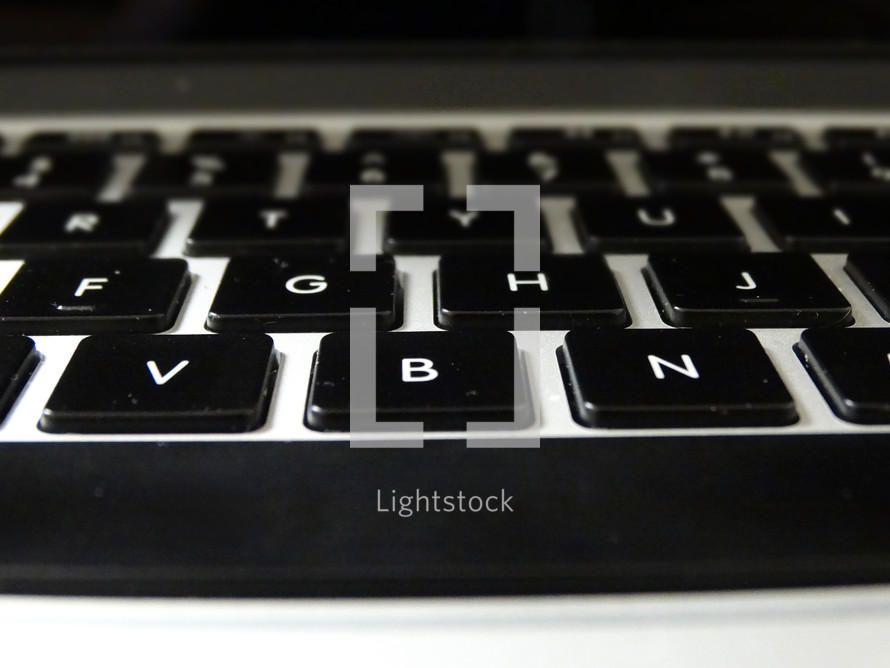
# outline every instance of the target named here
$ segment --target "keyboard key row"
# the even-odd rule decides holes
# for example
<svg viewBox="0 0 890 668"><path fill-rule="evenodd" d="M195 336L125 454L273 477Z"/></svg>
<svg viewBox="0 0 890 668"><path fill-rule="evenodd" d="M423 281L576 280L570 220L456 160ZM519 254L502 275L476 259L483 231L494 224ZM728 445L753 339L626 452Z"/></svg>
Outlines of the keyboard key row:
<svg viewBox="0 0 890 668"><path fill-rule="evenodd" d="M705 197L622 197L589 195L577 198L571 214L579 244L589 251L615 253L644 253L656 251L745 251L749 246L735 219L718 200ZM106 203L77 198L29 202L16 213L0 235L0 259L26 259L34 257L148 255L155 249L172 219L167 206L160 199ZM221 256L280 253L284 250L334 252L346 251L349 244L350 206L347 197L318 196L285 200L256 197L208 200L203 206L185 244L184 253L194 256ZM752 212L781 249L817 252L842 252L890 248L886 222L890 217L890 200L867 198L819 198L759 197ZM513 214L509 211L470 211L464 199L428 196L421 211L380 212L385 224L383 252L410 255L512 251L516 243ZM553 248L547 229L547 210L541 213L540 251L547 252Z"/></svg>
<svg viewBox="0 0 890 668"><path fill-rule="evenodd" d="M794 148L802 145L802 138L795 129L785 126L706 126L676 126L668 131L667 144L674 148L728 148L745 149ZM285 128L224 128L200 129L191 133L185 143L186 148L198 150L252 148L276 149L293 148L316 150L322 146L318 130L302 127ZM565 126L561 127L522 127L511 129L507 144L512 148L534 148L564 146L581 146L603 148L638 147L641 143L639 132L635 128L598 126ZM347 147L386 149L396 147L449 148L482 147L481 134L473 127L359 128L351 132L346 143ZM39 132L25 139L24 149L28 151L93 149L97 148L151 151L160 147L160 134L150 130L105 130L71 131L54 130ZM890 144L890 133L887 128L846 127L825 129L822 135L825 145L834 148L873 148Z"/></svg>
<svg viewBox="0 0 890 668"><path fill-rule="evenodd" d="M852 324L852 306L809 255L792 253L755 253L683 254L651 253L643 273L665 322L675 327L832 327ZM107 332L161 332L173 326L191 282L186 261L179 259L143 259L122 261L110 260L35 260L24 263L0 295L0 332L23 334L77 334ZM374 272L351 271L348 255L307 254L275 257L236 257L229 261L204 323L209 331L318 332L348 330L351 308L374 308L378 330L398 329L402 321L402 296L394 259L378 255ZM488 328L513 330L515 309L540 309L541 328L552 330L588 327L626 327L631 320L617 283L601 255L542 255L538 271L515 271L513 254L490 254L482 256L442 256L434 277L434 320L443 329ZM885 254L850 254L846 270L882 315L890 321L890 262Z"/></svg>
<svg viewBox="0 0 890 668"><path fill-rule="evenodd" d="M209 148L178 154L150 154L136 174L128 193L135 197L215 197L244 195L271 196L282 170L280 152L250 148L215 150ZM653 193L721 194L793 193L790 177L765 151L714 148L701 150L643 151L638 153L638 168ZM471 167L471 182L486 184L517 184L538 185L544 195L572 195L593 192L622 193L622 186L604 151L555 145L536 148L514 148L499 152L474 152ZM394 149L349 149L339 152L310 152L301 190L310 194L347 192L351 185L420 185L441 193L448 189L449 179L441 150L414 148L398 147ZM116 165L113 153L66 149L0 158L0 197L13 198L63 197L77 195L94 198L109 181ZM890 156L884 149L800 153L799 166L826 194L890 193Z"/></svg>
<svg viewBox="0 0 890 668"><path fill-rule="evenodd" d="M158 335L92 336L81 341L43 409L38 427L52 433L115 433L244 432L264 425L278 370L278 356L270 337L262 334L222 335ZM588 330L569 331L557 356L574 420L586 427L625 428L773 426L791 425L798 420L794 401L754 334L746 330ZM323 337L313 364L304 418L307 427L322 431L343 431L372 422L422 422L426 430L464 430L469 422L497 423L507 428L525 428L534 421L532 403L514 338L508 332L412 332L375 334L374 402L351 400L350 382L361 382L360 373L351 379L349 334L337 333ZM832 410L843 420L865 424L890 424L890 329L805 330L795 350ZM27 337L0 337L0 408L6 413L26 384L40 357Z"/></svg>

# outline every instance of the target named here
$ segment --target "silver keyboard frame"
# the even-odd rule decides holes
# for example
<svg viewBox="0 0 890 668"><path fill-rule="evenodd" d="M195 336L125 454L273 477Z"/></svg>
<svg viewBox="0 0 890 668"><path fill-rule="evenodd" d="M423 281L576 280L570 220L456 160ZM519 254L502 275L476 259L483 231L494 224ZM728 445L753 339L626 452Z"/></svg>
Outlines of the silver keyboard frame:
<svg viewBox="0 0 890 668"><path fill-rule="evenodd" d="M300 601L154 600L0 597L1 656L9 666L26 655L31 663L64 662L76 665L156 665L161 661L199 661L223 666L251 664L288 665L316 660L367 665L480 665L751 666L884 666L890 653L890 589L889 585L857 588L682 594L481 599ZM803 131L813 145L824 125L890 125L890 114L792 113L719 113L704 111L689 113L428 113L190 115L10 118L0 122L0 132L18 138L38 129L157 128L175 145L193 126L318 126L334 148L352 126L435 125L473 125L481 128L493 148L502 144L507 128L518 125L632 125L642 129L651 147L662 145L665 129L675 124L789 124ZM311 358L321 334L273 335L283 363L267 427L235 438L249 440L318 440L343 437L306 430L301 423ZM785 429L741 430L745 433L890 433L889 427L859 427L835 419L792 351L800 330L755 330L795 399L802 421ZM33 337L45 358L0 434L5 441L120 441L133 441L140 437L53 437L35 429L38 414L80 337ZM562 341L562 331L543 334L544 395L539 395L542 436L601 436L727 433L735 430L604 431L581 428L571 420L553 352ZM608 257L631 312L634 327L664 328L640 273L643 255ZM399 258L399 268L406 277L406 329L432 329L431 274L435 258ZM203 323L225 260L189 258L189 264L197 279L173 333L203 332ZM857 326L887 326L842 271L843 255L820 255L815 258L852 303ZM179 256L195 205L180 204L180 217L156 255L163 257ZM728 201L754 250L773 250L771 243L743 212L743 201ZM565 217L556 216L552 229L559 252L573 251ZM635 188L631 155L612 155L629 190ZM161 435L146 440L213 440L216 436ZM5 284L18 263L0 261L0 284ZM812 185L792 169L801 193ZM547 209L565 207L565 202L547 201Z"/></svg>

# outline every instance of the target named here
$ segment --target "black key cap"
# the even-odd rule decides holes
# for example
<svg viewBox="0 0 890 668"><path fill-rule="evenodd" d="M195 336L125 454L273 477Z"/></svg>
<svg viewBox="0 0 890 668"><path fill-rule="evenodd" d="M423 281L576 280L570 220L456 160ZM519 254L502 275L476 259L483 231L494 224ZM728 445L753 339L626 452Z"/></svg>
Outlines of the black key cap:
<svg viewBox="0 0 890 668"><path fill-rule="evenodd" d="M837 193L866 194L875 193L886 194L890 193L890 149L876 150L842 150L827 152L811 152L800 156L800 167L827 193Z"/></svg>
<svg viewBox="0 0 890 668"><path fill-rule="evenodd" d="M0 197L11 198L25 198L49 196L63 197L94 197L111 175L113 161L110 154L85 152L78 153L67 153L57 154L41 153L32 155L7 158L0 158Z"/></svg>
<svg viewBox="0 0 890 668"><path fill-rule="evenodd" d="M397 326L400 318L394 260L390 257L378 256L375 272L350 272L348 256L303 255L280 258L234 258L229 262L207 319L206 327L212 331L253 330L271 332L290 332L301 331L322 332L349 329L350 308L375 308L378 329L391 329Z"/></svg>
<svg viewBox="0 0 890 668"><path fill-rule="evenodd" d="M851 127L847 128L829 128L824 131L823 138L826 144L832 149L849 149L890 148L890 128L868 128Z"/></svg>
<svg viewBox="0 0 890 668"><path fill-rule="evenodd" d="M514 372L519 372L518 352L512 335L507 332L402 332L377 334L376 343L377 362L376 375L376 421L422 421L426 430L464 430L468 421L478 422L531 423L531 406L528 396L521 396L514 407ZM349 333L330 334L322 339L315 363L307 402L306 423L311 429L344 431L349 429Z"/></svg>
<svg viewBox="0 0 890 668"><path fill-rule="evenodd" d="M790 184L786 176L777 165L773 163L767 153L750 150L736 151L701 150L697 151L649 152L641 155L640 168L656 192L737 193L754 193L764 191L786 191L790 189Z"/></svg>
<svg viewBox="0 0 890 668"><path fill-rule="evenodd" d="M436 325L450 329L481 327L514 329L514 308L539 308L542 329L569 329L582 326L603 326L622 327L629 323L627 310L611 273L602 258L595 256L542 256L539 272L513 272L513 255L487 255L482 257L446 256L441 258L435 278L436 300Z"/></svg>
<svg viewBox="0 0 890 668"><path fill-rule="evenodd" d="M263 198L240 199L210 200L204 206L186 242L185 253L194 256L224 256L254 254L278 254L291 251L316 250L323 252L348 250L349 205L347 200L342 198L303 198L295 200L275 200Z"/></svg>
<svg viewBox="0 0 890 668"><path fill-rule="evenodd" d="M103 150L116 153L140 153L157 151L160 146L160 137L156 132L128 130L124 131L97 131L76 131L72 132L52 131L36 133L28 138L23 147L24 152L78 152Z"/></svg>
<svg viewBox="0 0 890 668"><path fill-rule="evenodd" d="M789 127L761 127L725 126L723 127L678 127L671 130L668 136L669 145L674 149L771 149L796 148L802 144L800 135Z"/></svg>
<svg viewBox="0 0 890 668"><path fill-rule="evenodd" d="M357 129L351 134L347 143L347 149L352 150L433 149L479 149L482 144L478 131L472 128L463 127L457 128L368 129Z"/></svg>
<svg viewBox="0 0 890 668"><path fill-rule="evenodd" d="M846 272L851 276L858 287L885 320L890 321L890 253L868 252L857 252L849 255L845 267Z"/></svg>
<svg viewBox="0 0 890 668"><path fill-rule="evenodd" d="M34 343L29 337L3 336L0 339L0 420L4 419L17 399L40 360L40 356L35 349Z"/></svg>
<svg viewBox="0 0 890 668"><path fill-rule="evenodd" d="M754 213L777 245L784 249L817 252L846 252L858 249L890 248L890 199L876 198L810 198L777 197L773 198L757 198Z"/></svg>
<svg viewBox="0 0 890 668"><path fill-rule="evenodd" d="M421 185L427 188L442 190L446 188L446 175L440 152L425 150L371 150L367 151L348 151L337 153L316 153L312 155L303 183L303 191L310 194L327 193L348 194L351 185Z"/></svg>
<svg viewBox="0 0 890 668"><path fill-rule="evenodd" d="M387 222L383 245L384 252L396 254L437 255L444 253L463 253L512 252L515 246L514 215L512 211L468 211L466 200L428 197L424 201L424 211L395 211L387 213ZM543 223L544 212L541 211L542 221L540 247L543 252L551 249L551 243Z"/></svg>
<svg viewBox="0 0 890 668"><path fill-rule="evenodd" d="M792 424L797 418L792 399L754 334L746 330L571 330L558 353L574 418L583 425L594 427L625 428L759 426Z"/></svg>
<svg viewBox="0 0 890 668"><path fill-rule="evenodd" d="M186 143L187 150L196 152L209 151L258 151L317 150L321 144L319 134L314 130L301 128L279 129L215 129L197 130L190 135Z"/></svg>
<svg viewBox="0 0 890 668"><path fill-rule="evenodd" d="M867 424L890 424L890 328L850 328L842 330L808 330L802 333L800 342L795 350L831 408L841 418L851 422Z"/></svg>
<svg viewBox="0 0 890 668"><path fill-rule="evenodd" d="M641 141L638 132L632 128L616 127L565 127L563 128L517 128L511 131L508 141L508 148L517 150L524 149L560 148L578 147L608 149L634 148L640 145Z"/></svg>
<svg viewBox="0 0 890 668"><path fill-rule="evenodd" d="M145 335L89 337L81 342L45 407L38 426L42 430L55 433L167 433L246 432L257 428L264 423L277 369L277 356L270 336L252 335Z"/></svg>
<svg viewBox="0 0 890 668"><path fill-rule="evenodd" d="M90 256L147 255L153 251L171 219L165 203L147 201L136 203L100 203L83 200L54 200L28 203L0 235L0 258L25 258L65 256Z"/></svg>
<svg viewBox="0 0 890 668"><path fill-rule="evenodd" d="M271 196L278 170L278 156L271 152L259 152L241 151L237 152L206 152L177 155L159 155L151 157L133 183L133 194L139 196L144 195L162 197L181 196L204 197L231 195L260 195Z"/></svg>
<svg viewBox="0 0 890 668"><path fill-rule="evenodd" d="M558 195L579 193L592 190L620 192L620 185L603 152L595 150L561 149L523 150L481 153L477 157L475 182L480 183L502 185L540 185L542 194Z"/></svg>
<svg viewBox="0 0 890 668"><path fill-rule="evenodd" d="M658 250L667 250L679 252L700 250L743 251L748 248L745 238L729 213L716 199L700 198L629 198L582 196L577 199L573 217L582 245L592 251L622 253L643 253Z"/></svg>
<svg viewBox="0 0 890 668"><path fill-rule="evenodd" d="M0 295L0 332L20 334L81 334L107 332L160 332L172 326L187 291L189 280L186 261L178 259L128 259L124 260L34 260L23 265Z"/></svg>
<svg viewBox="0 0 890 668"><path fill-rule="evenodd" d="M730 327L818 327L844 325L852 323L852 307L809 255L792 253L714 254L651 254L644 273L664 319L669 324L679 327L709 326Z"/></svg>

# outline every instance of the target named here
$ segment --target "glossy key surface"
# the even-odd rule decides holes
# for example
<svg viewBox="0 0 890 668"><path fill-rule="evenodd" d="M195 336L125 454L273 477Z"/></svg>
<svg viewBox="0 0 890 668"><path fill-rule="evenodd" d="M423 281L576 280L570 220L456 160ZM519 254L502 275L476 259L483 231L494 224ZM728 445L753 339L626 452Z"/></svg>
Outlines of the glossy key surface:
<svg viewBox="0 0 890 668"><path fill-rule="evenodd" d="M671 129L668 135L668 142L672 148L681 149L720 148L727 149L751 149L794 148L800 145L801 137L796 131L789 127L743 126L684 126Z"/></svg>
<svg viewBox="0 0 890 668"><path fill-rule="evenodd" d="M84 199L50 199L27 203L0 235L0 258L78 257L131 256L147 255L153 251L171 219L165 203L160 201L100 203Z"/></svg>
<svg viewBox="0 0 890 668"><path fill-rule="evenodd" d="M712 326L723 327L819 327L845 325L852 323L852 307L810 256L796 253L706 254L659 254L651 254L644 274L665 322L678 327Z"/></svg>
<svg viewBox="0 0 890 668"><path fill-rule="evenodd" d="M631 127L599 127L573 126L560 128L554 127L516 128L511 131L508 140L508 144L511 149L571 148L575 147L620 149L637 147L641 141L639 133Z"/></svg>
<svg viewBox="0 0 890 668"><path fill-rule="evenodd" d="M103 150L116 153L145 153L155 151L160 147L160 134L150 130L100 130L77 132L55 131L50 130L36 133L28 137L23 146L23 151L28 152L50 151L55 152L77 152Z"/></svg>
<svg viewBox="0 0 890 668"><path fill-rule="evenodd" d="M829 194L890 194L890 149L883 147L878 148L846 149L823 152L810 152L800 156L800 166L823 191Z"/></svg>
<svg viewBox="0 0 890 668"><path fill-rule="evenodd" d="M640 158L640 168L653 190L659 193L673 192L718 194L727 193L785 192L791 188L786 176L770 158L767 152L752 150L725 150L703 149L663 152L646 152Z"/></svg>
<svg viewBox="0 0 890 668"><path fill-rule="evenodd" d="M396 332L376 334L376 415L360 414L365 419L374 418L378 421L400 421L423 422L426 430L465 429L468 421L503 423L507 426L531 419L531 406L525 392L514 401L514 371L521 374L514 337L507 332ZM333 333L323 338L315 361L307 404L306 423L311 429L344 431L350 429L350 394L349 333Z"/></svg>
<svg viewBox="0 0 890 668"><path fill-rule="evenodd" d="M32 260L23 265L0 294L0 332L23 334L82 334L104 332L160 332L172 326L183 302L190 282L187 264L183 259L140 259L110 260Z"/></svg>
<svg viewBox="0 0 890 668"><path fill-rule="evenodd" d="M540 185L542 195L573 194L592 190L618 192L620 188L616 177L603 152L599 150L560 147L556 148L510 150L505 152L490 152L478 154L476 164L476 183L499 185Z"/></svg>
<svg viewBox="0 0 890 668"><path fill-rule="evenodd" d="M460 199L426 196L423 211L392 211L387 213L383 249L386 253L413 255L438 255L444 253L471 253L512 252L517 241L514 215L513 211L469 211L466 199ZM545 252L550 250L551 242L543 224L546 214L541 211L540 249Z"/></svg>
<svg viewBox="0 0 890 668"><path fill-rule="evenodd" d="M312 154L303 181L303 192L307 194L317 194L334 193L348 196L350 185L420 185L431 190L442 191L446 188L446 172L440 151L428 149L406 150L361 149L338 152L319 152Z"/></svg>
<svg viewBox="0 0 890 668"><path fill-rule="evenodd" d="M358 128L351 133L347 141L347 148L355 150L376 149L380 150L405 149L472 149L481 147L481 136L474 127L423 128Z"/></svg>
<svg viewBox="0 0 890 668"><path fill-rule="evenodd" d="M86 151L75 153L58 153L40 152L29 155L0 158L0 196L16 199L27 199L47 197L96 197L111 175L114 160L110 154L102 151Z"/></svg>
<svg viewBox="0 0 890 668"><path fill-rule="evenodd" d="M851 276L859 289L867 298L884 319L890 322L890 253L861 251L849 254L845 267L846 272Z"/></svg>
<svg viewBox="0 0 890 668"><path fill-rule="evenodd" d="M834 412L840 417L851 422L867 424L890 424L890 328L850 328L841 330L808 330L802 333L797 349L798 355Z"/></svg>
<svg viewBox="0 0 890 668"><path fill-rule="evenodd" d="M260 334L244 335L142 335L89 337L80 343L42 413L39 425L44 431L84 433L244 432L257 428L264 421L277 369L277 356L270 337Z"/></svg>
<svg viewBox="0 0 890 668"><path fill-rule="evenodd" d="M570 331L560 352L564 381L575 419L586 426L615 428L786 425L797 420L792 398L754 334L746 330L603 330Z"/></svg>
<svg viewBox="0 0 890 668"><path fill-rule="evenodd" d="M849 196L845 197L789 197L757 198L754 213L778 246L784 249L817 252L844 252L869 249L890 249L890 198Z"/></svg>
<svg viewBox="0 0 890 668"><path fill-rule="evenodd" d="M630 198L597 196L577 197L573 218L582 246L593 251L619 253L642 253L659 250L684 251L706 250L742 251L748 248L745 238L732 217L716 198L663 197Z"/></svg>
<svg viewBox="0 0 890 668"><path fill-rule="evenodd" d="M540 271L514 271L514 256L501 254L480 256L445 256L441 258L435 278L436 322L440 327L451 329L487 327L515 330L514 309L535 308L540 310L541 329L568 329L587 326L623 327L628 323L627 310L614 279L601 256L554 255L541 258Z"/></svg>
<svg viewBox="0 0 890 668"><path fill-rule="evenodd" d="M320 138L318 132L312 129L298 128L219 128L195 130L187 139L187 150L200 152L210 150L214 151L295 150L314 150L320 146Z"/></svg>
<svg viewBox="0 0 890 668"><path fill-rule="evenodd" d="M276 200L268 198L248 198L212 200L205 203L186 241L185 253L194 256L227 256L309 251L328 252L348 250L349 201L343 198L311 197L292 200Z"/></svg>
<svg viewBox="0 0 890 668"><path fill-rule="evenodd" d="M391 329L397 326L401 312L394 260L389 256L376 257L376 270L372 272L350 271L349 256L337 255L304 254L273 257L237 257L230 261L223 276L207 317L206 327L212 331L326 332L349 329L351 308L374 308L376 325L380 329Z"/></svg>
<svg viewBox="0 0 890 668"><path fill-rule="evenodd" d="M278 171L278 155L271 151L218 151L208 150L176 155L158 155L151 157L136 177L132 186L132 194L136 196L175 197L207 197L211 196L246 195L271 196Z"/></svg>
<svg viewBox="0 0 890 668"><path fill-rule="evenodd" d="M30 338L21 336L0 336L0 420L4 419L15 402L40 360L40 354L36 351L34 343Z"/></svg>

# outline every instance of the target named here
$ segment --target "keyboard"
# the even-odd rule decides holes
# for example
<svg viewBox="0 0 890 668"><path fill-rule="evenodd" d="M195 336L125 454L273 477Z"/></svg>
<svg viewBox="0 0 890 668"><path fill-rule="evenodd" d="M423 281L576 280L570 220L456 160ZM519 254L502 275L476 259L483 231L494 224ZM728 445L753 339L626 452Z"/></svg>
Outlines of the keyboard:
<svg viewBox="0 0 890 668"><path fill-rule="evenodd" d="M362 119L121 120L111 131L86 121L6 124L0 170L0 371L3 442L0 446L0 582L7 593L276 596L526 594L694 590L887 582L890 547L883 524L890 501L890 225L890 151L881 125L818 119L572 119L546 126L490 116L459 123L417 117L399 128ZM517 269L514 213L469 206L467 186L536 186L540 195L539 265ZM350 187L423 185L422 206L390 211L357 225L350 218ZM373 374L359 392L356 365ZM355 255L372 259L362 272L351 266Z"/></svg>

